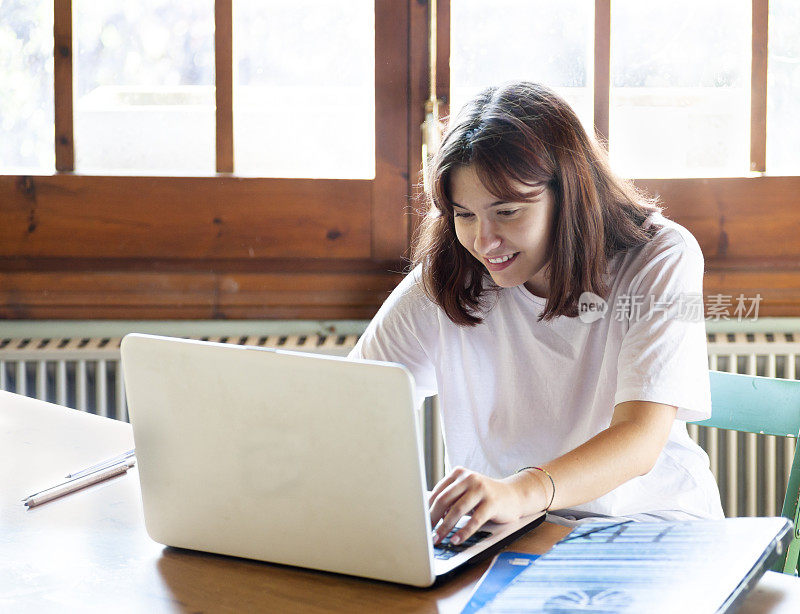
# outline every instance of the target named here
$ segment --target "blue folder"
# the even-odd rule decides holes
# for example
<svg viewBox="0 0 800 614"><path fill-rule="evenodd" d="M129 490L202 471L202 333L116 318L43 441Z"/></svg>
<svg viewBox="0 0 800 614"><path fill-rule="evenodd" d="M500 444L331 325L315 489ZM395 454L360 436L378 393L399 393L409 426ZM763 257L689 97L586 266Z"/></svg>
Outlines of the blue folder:
<svg viewBox="0 0 800 614"><path fill-rule="evenodd" d="M529 564L509 565L523 554L503 553L485 575L463 613L501 612L507 614L539 612L549 614L581 611L625 614L690 612L714 614L734 610L791 538L792 524L786 518L732 518L734 519L679 522L593 522L580 525L545 554Z"/></svg>
<svg viewBox="0 0 800 614"><path fill-rule="evenodd" d="M515 552L502 552L496 557L487 571L482 578L461 614L473 614L492 601L497 594L508 585L528 566L540 556L540 555Z"/></svg>

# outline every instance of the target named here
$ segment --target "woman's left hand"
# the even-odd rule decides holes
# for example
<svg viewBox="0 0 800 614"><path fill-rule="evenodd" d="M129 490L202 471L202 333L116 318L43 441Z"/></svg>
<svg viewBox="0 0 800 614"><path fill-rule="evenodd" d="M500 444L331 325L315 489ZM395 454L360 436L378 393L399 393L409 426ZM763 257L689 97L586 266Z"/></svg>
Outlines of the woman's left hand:
<svg viewBox="0 0 800 614"><path fill-rule="evenodd" d="M431 527L435 527L433 535L434 545L446 536L464 515L470 514L471 518L461 529L450 538L451 543L458 544L467 539L487 521L502 523L518 519L524 514L520 495L515 485L514 475L503 479L494 479L462 467L456 467L436 485L430 496Z"/></svg>

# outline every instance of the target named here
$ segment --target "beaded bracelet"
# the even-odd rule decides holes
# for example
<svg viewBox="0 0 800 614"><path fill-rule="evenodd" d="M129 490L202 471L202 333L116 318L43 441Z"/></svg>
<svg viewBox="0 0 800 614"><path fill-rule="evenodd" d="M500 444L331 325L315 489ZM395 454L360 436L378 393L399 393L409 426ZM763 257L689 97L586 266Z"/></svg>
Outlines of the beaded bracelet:
<svg viewBox="0 0 800 614"><path fill-rule="evenodd" d="M550 501L544 509L545 512L548 512L553 503L555 496L555 484L552 475L545 469L541 467L535 466L528 466L520 469L515 473L519 473L528 469L534 469L540 471L546 475L549 479L551 483L552 489L552 493Z"/></svg>

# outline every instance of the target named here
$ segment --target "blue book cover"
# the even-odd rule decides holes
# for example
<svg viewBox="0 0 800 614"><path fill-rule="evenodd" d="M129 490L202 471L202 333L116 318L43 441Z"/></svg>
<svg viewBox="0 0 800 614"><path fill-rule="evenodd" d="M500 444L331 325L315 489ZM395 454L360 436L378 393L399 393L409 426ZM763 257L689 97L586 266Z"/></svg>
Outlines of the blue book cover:
<svg viewBox="0 0 800 614"><path fill-rule="evenodd" d="M536 559L540 555L515 552L502 552L494 560L479 582L470 600L460 614L474 614L493 600L496 595L502 590Z"/></svg>
<svg viewBox="0 0 800 614"><path fill-rule="evenodd" d="M752 587L768 566L772 554L791 537L791 524L786 518L732 518L723 520L667 521L656 522L604 521L581 524L533 564L514 566L521 571L503 577L499 561L488 570L464 612L534 612L612 612L673 614L677 612L727 612L736 606L736 601ZM523 557L514 553L504 553L504 557ZM483 588L493 591L488 599Z"/></svg>

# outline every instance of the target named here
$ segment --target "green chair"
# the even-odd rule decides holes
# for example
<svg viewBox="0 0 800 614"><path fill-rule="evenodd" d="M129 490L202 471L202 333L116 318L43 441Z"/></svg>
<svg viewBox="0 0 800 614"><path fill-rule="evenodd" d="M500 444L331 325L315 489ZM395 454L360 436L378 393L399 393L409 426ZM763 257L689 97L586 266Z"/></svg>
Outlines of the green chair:
<svg viewBox="0 0 800 614"><path fill-rule="evenodd" d="M800 380L789 380L713 371L710 371L712 407L712 418L694 423L701 426L752 433L797 438L800 433ZM800 550L800 506L798 502L800 495L800 444L795 451L781 514L794 522L793 540L774 570L796 575Z"/></svg>

